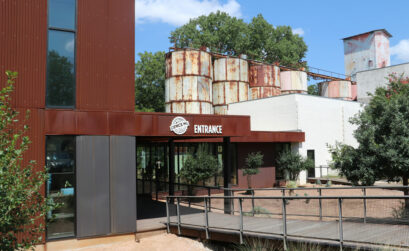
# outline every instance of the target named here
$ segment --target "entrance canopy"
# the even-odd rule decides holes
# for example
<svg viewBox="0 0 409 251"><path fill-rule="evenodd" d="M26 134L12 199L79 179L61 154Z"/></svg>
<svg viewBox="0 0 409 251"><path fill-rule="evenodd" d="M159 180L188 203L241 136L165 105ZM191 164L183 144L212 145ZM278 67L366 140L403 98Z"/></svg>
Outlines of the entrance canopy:
<svg viewBox="0 0 409 251"><path fill-rule="evenodd" d="M217 142L226 137L232 137L232 142L303 142L305 139L305 132L263 132L251 131L250 126L250 116L224 115L212 115L157 113L122 112L108 111L98 111L46 110L44 115L45 117L45 130L47 135L120 135L137 136L148 141L157 141L173 139L176 140L199 140L205 142Z"/></svg>

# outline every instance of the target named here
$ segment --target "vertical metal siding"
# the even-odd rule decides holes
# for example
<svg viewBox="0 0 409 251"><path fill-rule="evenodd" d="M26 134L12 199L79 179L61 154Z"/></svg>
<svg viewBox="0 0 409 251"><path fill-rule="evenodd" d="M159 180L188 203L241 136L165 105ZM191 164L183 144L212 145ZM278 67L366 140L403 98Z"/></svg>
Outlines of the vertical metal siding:
<svg viewBox="0 0 409 251"><path fill-rule="evenodd" d="M111 199L111 233L127 233L136 232L136 174L135 137L127 136L110 136L110 185L111 193L110 191Z"/></svg>
<svg viewBox="0 0 409 251"><path fill-rule="evenodd" d="M78 110L119 110L134 111L134 0L128 0L117 1L107 0L89 0L87 1L78 1L77 54L77 89L76 93L77 97L76 106Z"/></svg>
<svg viewBox="0 0 409 251"><path fill-rule="evenodd" d="M76 189L77 205L77 238L93 236L110 234L109 179L109 136L78 136L76 139L76 173L77 185Z"/></svg>
<svg viewBox="0 0 409 251"><path fill-rule="evenodd" d="M43 0L17 1L3 0L0 3L0 87L4 86L6 79L4 72L8 70L18 71L19 76L16 82L16 90L13 95L13 106L18 107L43 108L45 105L46 64L47 26L47 1Z"/></svg>

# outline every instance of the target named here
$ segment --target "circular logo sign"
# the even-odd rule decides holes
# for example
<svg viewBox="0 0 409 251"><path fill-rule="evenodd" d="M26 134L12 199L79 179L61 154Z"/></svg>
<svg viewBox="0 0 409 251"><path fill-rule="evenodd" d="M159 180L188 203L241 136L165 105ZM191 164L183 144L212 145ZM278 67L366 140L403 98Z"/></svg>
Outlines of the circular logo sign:
<svg viewBox="0 0 409 251"><path fill-rule="evenodd" d="M182 117L178 116L173 119L170 126L170 131L174 132L175 134L180 135L184 134L187 130L189 126L189 122Z"/></svg>

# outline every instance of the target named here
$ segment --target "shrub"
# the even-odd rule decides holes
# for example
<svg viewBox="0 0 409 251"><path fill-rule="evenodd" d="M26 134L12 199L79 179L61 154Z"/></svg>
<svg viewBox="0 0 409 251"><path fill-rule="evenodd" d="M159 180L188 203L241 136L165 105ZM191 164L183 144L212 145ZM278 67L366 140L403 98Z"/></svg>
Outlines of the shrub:
<svg viewBox="0 0 409 251"><path fill-rule="evenodd" d="M190 184L196 185L200 181L204 181L216 175L218 171L219 167L218 166L218 162L214 156L209 153L208 148L206 144L200 144L197 151L195 155L193 153L186 158L182 168L180 171L180 176L184 178Z"/></svg>
<svg viewBox="0 0 409 251"><path fill-rule="evenodd" d="M302 157L300 154L292 152L289 150L281 153L278 158L277 163L278 167L283 170L285 174L286 180L296 181L298 178L300 172L314 167L314 165L313 161L307 158Z"/></svg>
<svg viewBox="0 0 409 251"><path fill-rule="evenodd" d="M16 110L11 107L11 95L14 89L14 81L17 77L17 73L8 71L6 73L8 78L6 86L0 90L0 250L14 250L29 249L42 240L42 236L45 230L43 221L47 212L55 208L55 204L41 193L44 184L49 177L44 167L37 172L34 161L30 161L29 164L23 164L23 155L28 149L30 142L29 138L25 134L29 128L23 123L26 121L19 121L20 115Z"/></svg>
<svg viewBox="0 0 409 251"><path fill-rule="evenodd" d="M243 175L247 176L248 188L251 189L251 176L259 173L259 169L263 163L263 159L264 155L259 152L252 152L251 154L250 152L245 160L245 166L243 169Z"/></svg>

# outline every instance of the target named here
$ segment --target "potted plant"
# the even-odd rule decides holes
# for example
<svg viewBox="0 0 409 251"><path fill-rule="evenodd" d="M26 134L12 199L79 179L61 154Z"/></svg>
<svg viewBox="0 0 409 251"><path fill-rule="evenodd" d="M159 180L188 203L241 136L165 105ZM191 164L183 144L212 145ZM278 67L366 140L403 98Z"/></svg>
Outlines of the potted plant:
<svg viewBox="0 0 409 251"><path fill-rule="evenodd" d="M297 187L296 186L298 177L301 171L306 170L310 168L313 168L314 164L312 160L307 158L302 157L300 154L288 150L279 154L279 156L277 162L278 167L283 171L287 186L291 186L291 188Z"/></svg>
<svg viewBox="0 0 409 251"><path fill-rule="evenodd" d="M247 194L251 194L251 190L252 186L251 181L251 176L255 175L259 173L259 169L263 163L263 159L264 155L259 152L252 152L248 154L246 159L245 160L245 165L243 169L243 175L248 177L247 178L248 189L246 193Z"/></svg>
<svg viewBox="0 0 409 251"><path fill-rule="evenodd" d="M196 185L200 181L204 181L210 178L215 176L218 172L219 167L218 166L218 161L213 155L209 154L209 152L206 144L199 144L196 154L190 154L185 160L182 168L180 171L180 176L186 180L188 184L192 185ZM193 187L188 185L188 195L193 195Z"/></svg>

